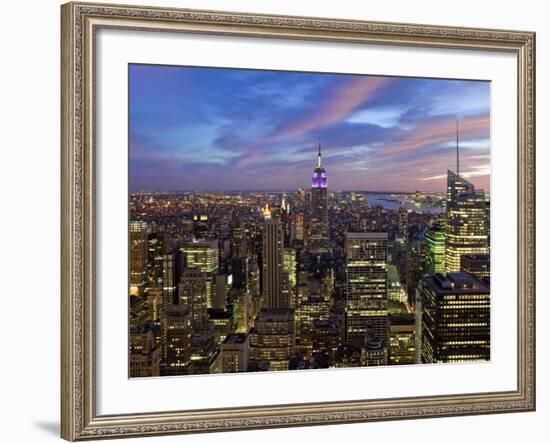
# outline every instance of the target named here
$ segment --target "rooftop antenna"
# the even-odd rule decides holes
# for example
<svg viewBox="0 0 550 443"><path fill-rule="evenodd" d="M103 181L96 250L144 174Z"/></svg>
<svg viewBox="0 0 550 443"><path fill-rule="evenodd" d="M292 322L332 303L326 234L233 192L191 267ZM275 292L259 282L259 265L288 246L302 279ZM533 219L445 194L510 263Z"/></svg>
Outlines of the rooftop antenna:
<svg viewBox="0 0 550 443"><path fill-rule="evenodd" d="M321 168L321 150L320 137L318 140L318 156L317 167L320 168Z"/></svg>
<svg viewBox="0 0 550 443"><path fill-rule="evenodd" d="M459 142L458 123L458 118L456 121L456 172L457 176L458 176L460 172L459 165L460 167L459 158Z"/></svg>

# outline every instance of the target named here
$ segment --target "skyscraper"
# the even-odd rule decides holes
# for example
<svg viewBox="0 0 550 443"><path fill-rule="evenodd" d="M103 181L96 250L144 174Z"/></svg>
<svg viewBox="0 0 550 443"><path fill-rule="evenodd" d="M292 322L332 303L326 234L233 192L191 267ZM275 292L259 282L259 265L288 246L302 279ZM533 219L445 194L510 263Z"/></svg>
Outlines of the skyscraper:
<svg viewBox="0 0 550 443"><path fill-rule="evenodd" d="M184 242L181 249L185 260L185 266L189 268L198 268L206 275L206 293L207 307L212 309L212 303L214 287L214 278L218 271L219 264L218 255L218 243L216 239L211 241L190 241Z"/></svg>
<svg viewBox="0 0 550 443"><path fill-rule="evenodd" d="M189 312L190 312L193 331L204 331L209 325L209 321L207 309L206 292L206 275L199 268L185 268L182 273L178 287L179 295L179 304L186 305Z"/></svg>
<svg viewBox="0 0 550 443"><path fill-rule="evenodd" d="M490 291L485 285L475 278L463 273L451 273L446 276L438 274L424 278L421 284L422 304L422 361L426 363L432 363L482 361L490 359Z"/></svg>
<svg viewBox="0 0 550 443"><path fill-rule="evenodd" d="M414 313L392 314L389 318L389 338L388 361L389 365L395 365L414 364L416 361L416 322Z"/></svg>
<svg viewBox="0 0 550 443"><path fill-rule="evenodd" d="M269 362L269 370L288 370L290 357L294 354L295 346L295 328L294 311L291 309L271 309L263 308L254 322L254 326L250 331L251 360L258 362L266 361Z"/></svg>
<svg viewBox="0 0 550 443"><path fill-rule="evenodd" d="M221 346L221 372L224 373L243 372L247 371L250 351L250 340L247 334L238 333L228 335Z"/></svg>
<svg viewBox="0 0 550 443"><path fill-rule="evenodd" d="M283 268L285 273L288 274L288 279L292 287L295 288L297 283L297 263L296 250L289 248L285 248L283 252L283 258L284 264Z"/></svg>
<svg viewBox="0 0 550 443"><path fill-rule="evenodd" d="M321 147L319 142L318 150L317 163L312 176L311 203L311 229L312 229L310 250L314 251L324 251L328 250L328 212L327 189L327 177L325 169L322 166Z"/></svg>
<svg viewBox="0 0 550 443"><path fill-rule="evenodd" d="M191 369L191 316L185 305L169 305L164 307L161 313L161 332L162 356L161 375L182 375L189 374Z"/></svg>
<svg viewBox="0 0 550 443"><path fill-rule="evenodd" d="M427 230L425 235L426 247L426 260L425 273L432 275L436 273L445 273L445 228L444 224L438 223L431 228Z"/></svg>
<svg viewBox="0 0 550 443"><path fill-rule="evenodd" d="M446 243L445 266L446 272L459 272L461 256L468 254L489 254L489 204L482 190L476 190L475 186L460 176L459 161L458 126L457 127L457 173L448 170L446 215L447 219L446 230Z"/></svg>
<svg viewBox="0 0 550 443"><path fill-rule="evenodd" d="M479 254L475 255L461 255L461 271L471 275L481 280L485 283L490 277L490 258L489 254Z"/></svg>
<svg viewBox="0 0 550 443"><path fill-rule="evenodd" d="M328 320L329 316L331 293L331 283L329 279L323 279L319 280L311 278L298 287L295 312L296 318L296 330L297 342L302 349L309 353L313 351L314 327L315 320Z"/></svg>
<svg viewBox="0 0 550 443"><path fill-rule="evenodd" d="M162 264L162 293L163 303L165 306L178 303L177 298L177 286L179 282L181 271L181 254L178 250L174 252L168 253L163 255Z"/></svg>
<svg viewBox="0 0 550 443"><path fill-rule="evenodd" d="M130 350L129 369L130 377L148 377L160 375L160 364L161 354L155 342L154 323L150 322L137 328L132 328L130 332L130 341L129 339Z"/></svg>
<svg viewBox="0 0 550 443"><path fill-rule="evenodd" d="M246 239L246 231L244 227L238 222L232 229L232 240L231 245L232 253L233 257L246 257L247 252Z"/></svg>
<svg viewBox="0 0 550 443"><path fill-rule="evenodd" d="M352 233L347 232L346 237L346 339L358 346L363 346L365 342L365 337L370 327L386 347L388 340L388 325L387 248L388 238L387 233L370 232Z"/></svg>
<svg viewBox="0 0 550 443"><path fill-rule="evenodd" d="M248 288L248 260L244 257L233 257L231 261L231 271L233 278L233 288L247 291Z"/></svg>
<svg viewBox="0 0 550 443"><path fill-rule="evenodd" d="M130 295L138 295L141 289L147 283L148 265L148 244L147 225L145 222L135 220L130 222Z"/></svg>
<svg viewBox="0 0 550 443"><path fill-rule="evenodd" d="M279 217L272 216L269 208L266 204L264 211L264 222L262 238L262 260L263 294L265 306L269 308L285 308L289 307L289 300L285 300L282 292L283 256L283 233L281 223Z"/></svg>
<svg viewBox="0 0 550 443"><path fill-rule="evenodd" d="M408 239L408 210L404 207L400 207L398 213L399 232L403 237L405 241Z"/></svg>

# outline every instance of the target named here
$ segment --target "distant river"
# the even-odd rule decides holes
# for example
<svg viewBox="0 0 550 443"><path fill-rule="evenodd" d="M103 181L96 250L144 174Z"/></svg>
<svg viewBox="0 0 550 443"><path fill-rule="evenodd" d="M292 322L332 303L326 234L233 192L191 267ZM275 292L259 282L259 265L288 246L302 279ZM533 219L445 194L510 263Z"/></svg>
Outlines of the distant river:
<svg viewBox="0 0 550 443"><path fill-rule="evenodd" d="M412 199L395 199L390 196L386 196L378 194L367 194L368 203L372 206L382 206L384 209L397 211L401 206L409 210L425 214L441 214L445 212L445 208L442 206L429 206L424 204L416 203Z"/></svg>

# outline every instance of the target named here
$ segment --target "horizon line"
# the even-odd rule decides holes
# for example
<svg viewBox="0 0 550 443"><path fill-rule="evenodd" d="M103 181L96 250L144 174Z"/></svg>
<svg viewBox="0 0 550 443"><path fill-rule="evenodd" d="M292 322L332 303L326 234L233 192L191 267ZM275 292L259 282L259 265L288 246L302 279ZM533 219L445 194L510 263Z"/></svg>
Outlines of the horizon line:
<svg viewBox="0 0 550 443"><path fill-rule="evenodd" d="M216 189L206 190L192 189L194 190L144 190L130 191L130 194L143 193L194 193L192 192L201 193L250 193L254 192L263 193L285 193L292 192L294 193L301 189L305 192L311 188L300 188L296 189L291 189L245 189L217 190ZM438 191L427 191L419 190L409 191L397 190L399 191L391 190L369 190L347 189L341 190L333 190L327 192L340 192L338 193L349 192L374 193L385 194L393 193L394 194L410 194L421 193L432 194L437 193L446 194L446 190Z"/></svg>

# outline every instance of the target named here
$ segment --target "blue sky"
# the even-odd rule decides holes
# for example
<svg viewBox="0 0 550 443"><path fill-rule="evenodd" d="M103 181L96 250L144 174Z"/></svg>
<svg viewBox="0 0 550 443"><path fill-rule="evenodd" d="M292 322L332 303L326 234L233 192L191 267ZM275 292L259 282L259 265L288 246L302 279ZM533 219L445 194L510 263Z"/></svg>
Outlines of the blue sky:
<svg viewBox="0 0 550 443"><path fill-rule="evenodd" d="M478 187L489 192L490 114L490 86L489 82L354 75L141 65L131 65L129 71L130 89L130 185L132 191L195 190L285 190L309 187L316 160L317 140L321 142L329 190L444 191L446 187L446 169L455 169L456 122L458 118L461 153L461 173Z"/></svg>

